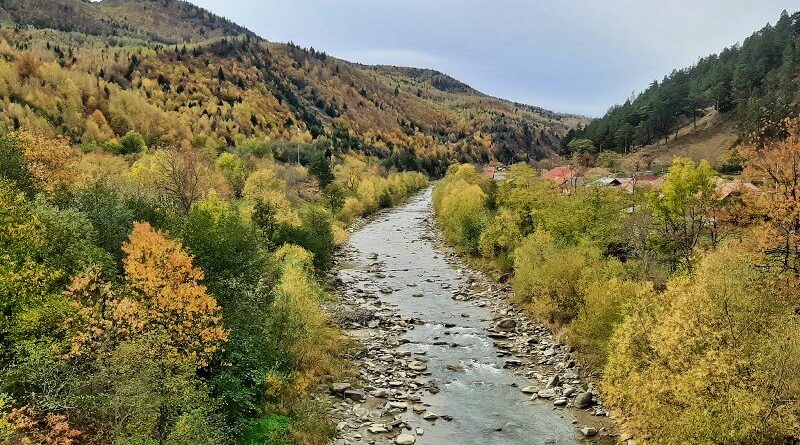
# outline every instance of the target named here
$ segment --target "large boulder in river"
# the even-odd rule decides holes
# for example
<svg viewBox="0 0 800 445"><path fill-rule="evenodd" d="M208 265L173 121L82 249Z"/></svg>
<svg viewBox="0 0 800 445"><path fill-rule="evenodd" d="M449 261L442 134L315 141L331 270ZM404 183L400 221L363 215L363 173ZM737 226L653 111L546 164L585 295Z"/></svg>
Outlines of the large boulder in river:
<svg viewBox="0 0 800 445"><path fill-rule="evenodd" d="M506 318L501 320L495 324L495 330L501 332L508 332L513 331L516 327L516 321L510 318Z"/></svg>

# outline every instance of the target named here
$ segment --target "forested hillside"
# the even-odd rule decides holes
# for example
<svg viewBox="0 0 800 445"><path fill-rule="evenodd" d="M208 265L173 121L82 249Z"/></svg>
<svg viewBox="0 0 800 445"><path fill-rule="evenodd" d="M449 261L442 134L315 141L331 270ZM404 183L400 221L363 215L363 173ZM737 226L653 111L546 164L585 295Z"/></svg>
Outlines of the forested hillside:
<svg viewBox="0 0 800 445"><path fill-rule="evenodd" d="M542 158L552 154L568 129L584 120L485 96L442 74L428 70L374 68L348 63L316 50L262 41L247 31L186 3L177 1L108 1L87 4L78 0L38 0L34 3L7 1L2 4L6 18L14 24L0 30L0 51L4 59L0 66L3 124L10 128L31 128L53 135L60 134L90 150L115 151L114 142L133 128L142 133L149 144L168 145L187 140L191 145L218 151L251 139L328 144L337 153L352 151L379 156L389 165L440 174L452 159L481 162L496 158L504 162ZM43 11L60 11L55 16Z"/></svg>
<svg viewBox="0 0 800 445"><path fill-rule="evenodd" d="M784 11L774 25L769 24L738 44L725 49L721 52L701 59L691 67L675 70L660 81L655 81L641 93L623 104L612 107L603 118L595 120L585 128L572 131L562 142L562 154L568 154L572 151L582 151L588 147L592 151L609 150L626 153L637 147L666 142L671 139L679 128L690 125L713 109L735 121L736 133L742 140L756 132L767 122L777 122L788 116L796 116L800 108L800 91L798 80L800 69L800 13L789 14ZM580 143L587 138L592 144Z"/></svg>

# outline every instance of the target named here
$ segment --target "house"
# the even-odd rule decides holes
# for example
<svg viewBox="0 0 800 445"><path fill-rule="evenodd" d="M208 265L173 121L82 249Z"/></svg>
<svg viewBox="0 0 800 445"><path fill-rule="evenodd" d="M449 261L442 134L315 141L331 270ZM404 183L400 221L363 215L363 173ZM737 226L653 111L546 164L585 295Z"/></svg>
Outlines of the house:
<svg viewBox="0 0 800 445"><path fill-rule="evenodd" d="M494 179L495 175L495 167L493 166L489 166L487 165L482 169L482 173L491 179Z"/></svg>
<svg viewBox="0 0 800 445"><path fill-rule="evenodd" d="M737 180L726 181L720 178L717 182L715 189L716 199L719 201L726 202L732 199L740 196L749 191L754 191L759 189L754 184L736 179Z"/></svg>
<svg viewBox="0 0 800 445"><path fill-rule="evenodd" d="M590 185L594 185L602 187L617 187L626 184L632 180L630 178L608 177L604 177L592 182Z"/></svg>
<svg viewBox="0 0 800 445"><path fill-rule="evenodd" d="M561 166L548 170L544 170L541 175L546 178L557 182L557 183L569 178L575 177L576 173L570 167L566 166Z"/></svg>

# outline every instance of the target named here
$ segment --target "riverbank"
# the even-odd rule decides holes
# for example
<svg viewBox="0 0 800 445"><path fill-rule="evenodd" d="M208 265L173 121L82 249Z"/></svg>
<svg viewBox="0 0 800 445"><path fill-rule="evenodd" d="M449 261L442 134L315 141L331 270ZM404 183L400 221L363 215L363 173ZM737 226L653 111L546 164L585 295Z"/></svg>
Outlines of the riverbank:
<svg viewBox="0 0 800 445"><path fill-rule="evenodd" d="M597 398L596 383L584 374L567 347L558 343L549 330L534 323L507 302L508 289L493 283L481 273L467 267L442 241L432 219L429 190L404 205L381 214L354 232L349 245L341 252L336 286L340 299L333 313L339 327L363 346L354 358L360 376L352 381L331 383L330 389L333 405L330 415L337 423L337 444L385 443L455 444L578 443L582 440L610 442L611 423Z"/></svg>

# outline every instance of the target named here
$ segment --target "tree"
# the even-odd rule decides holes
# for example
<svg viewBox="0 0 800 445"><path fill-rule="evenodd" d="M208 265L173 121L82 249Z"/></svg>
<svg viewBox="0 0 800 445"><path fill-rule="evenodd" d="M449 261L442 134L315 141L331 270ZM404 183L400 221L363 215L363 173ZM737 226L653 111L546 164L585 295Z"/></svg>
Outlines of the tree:
<svg viewBox="0 0 800 445"><path fill-rule="evenodd" d="M336 212L340 210L344 204L346 196L344 188L337 182L332 182L324 188L322 194L326 198L328 202L332 212Z"/></svg>
<svg viewBox="0 0 800 445"><path fill-rule="evenodd" d="M330 184L335 178L328 157L322 152L315 155L309 168L309 174L317 178L321 188L324 188Z"/></svg>
<svg viewBox="0 0 800 445"><path fill-rule="evenodd" d="M612 151L606 150L602 150L598 156L597 161L597 165L604 168L608 169L612 171L616 171L619 167L620 163L620 156L616 153Z"/></svg>
<svg viewBox="0 0 800 445"><path fill-rule="evenodd" d="M791 273L796 279L800 278L800 119L788 119L778 124L766 127L761 133L762 139L741 152L746 165L746 174L761 184L764 190L752 196L758 214L764 221L760 226L759 241L762 249L778 264L774 264L782 271Z"/></svg>
<svg viewBox="0 0 800 445"><path fill-rule="evenodd" d="M567 146L569 150L573 155L577 154L582 156L585 152L591 154L596 153L597 150L593 141L589 139L574 139L568 143Z"/></svg>
<svg viewBox="0 0 800 445"><path fill-rule="evenodd" d="M146 150L147 146L143 136L138 131L131 130L124 135L120 140L120 154L132 154L141 152Z"/></svg>
<svg viewBox="0 0 800 445"><path fill-rule="evenodd" d="M241 158L233 153L225 152L220 155L215 162L216 167L225 177L233 190L236 197L242 197L243 188L248 175L247 170Z"/></svg>
<svg viewBox="0 0 800 445"><path fill-rule="evenodd" d="M28 167L23 144L16 134L5 132L0 132L0 179L10 182L11 184L30 195L34 194L36 186L36 179Z"/></svg>
<svg viewBox="0 0 800 445"><path fill-rule="evenodd" d="M21 79L26 80L32 77L38 77L41 63L38 59L29 52L25 52L20 55L17 61L17 74Z"/></svg>
<svg viewBox="0 0 800 445"><path fill-rule="evenodd" d="M123 263L126 289L117 289L103 282L95 271L91 270L74 278L69 288L69 295L84 308L83 324L75 324L72 351L74 355L83 355L100 347L104 348L126 341L155 336L163 339L163 348L169 354L200 367L205 367L229 336L222 326L221 312L216 300L200 282L204 279L203 271L192 264L192 259L177 241L169 240L146 223L135 223L128 241L121 247L126 256Z"/></svg>
<svg viewBox="0 0 800 445"><path fill-rule="evenodd" d="M148 323L166 329L176 350L197 360L198 364L205 365L226 339L228 334L222 329L220 309L214 297L208 294L205 286L199 284L204 278L204 272L192 264L192 259L183 249L180 243L169 240L146 223L135 223L128 242L122 247L125 253L124 268L127 282L138 295L137 299L147 312Z"/></svg>
<svg viewBox="0 0 800 445"><path fill-rule="evenodd" d="M800 390L800 319L793 312L793 306L774 298L771 291L777 284L772 274L757 267L764 259L735 242L721 247L699 261L692 274L673 277L663 294L643 293L635 303L627 306L627 316L613 336L608 350L610 355L603 378L604 400L612 409L625 413L626 430L645 439L644 443L660 445L683 443L724 444L783 443L786 438L796 436L800 414L796 396Z"/></svg>
<svg viewBox="0 0 800 445"><path fill-rule="evenodd" d="M717 202L714 195L715 188L713 180L716 174L705 159L696 165L689 158L676 158L669 170L660 193L651 193L649 200L659 227L658 232L662 250L673 270L681 266L692 271L694 250L700 241L703 234L708 233L714 241L714 233L709 233L709 223Z"/></svg>
<svg viewBox="0 0 800 445"><path fill-rule="evenodd" d="M184 215L190 211L192 204L202 197L208 185L206 180L207 170L198 158L196 153L189 147L172 148L156 159L158 171L155 180L155 187L172 200Z"/></svg>

